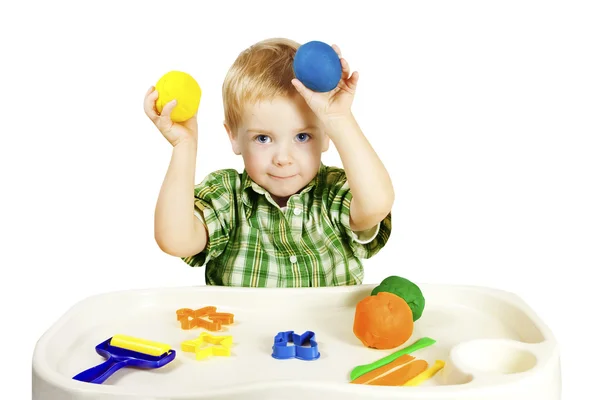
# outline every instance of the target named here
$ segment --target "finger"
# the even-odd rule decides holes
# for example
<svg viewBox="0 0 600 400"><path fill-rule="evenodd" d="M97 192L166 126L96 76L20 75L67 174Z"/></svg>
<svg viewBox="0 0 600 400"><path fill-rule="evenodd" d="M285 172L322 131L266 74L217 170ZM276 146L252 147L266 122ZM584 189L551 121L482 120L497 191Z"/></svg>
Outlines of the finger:
<svg viewBox="0 0 600 400"><path fill-rule="evenodd" d="M155 103L158 97L158 93L153 86L146 93L144 100L144 110L146 114L150 119L154 121L158 118L158 114L156 110Z"/></svg>
<svg viewBox="0 0 600 400"><path fill-rule="evenodd" d="M173 110L177 104L177 100L175 99L167 103L163 108L162 112L160 113L160 117L166 119L171 120L171 114Z"/></svg>
<svg viewBox="0 0 600 400"><path fill-rule="evenodd" d="M333 44L332 47L338 56L341 58L342 54L341 56L341 51L339 47L335 44Z"/></svg>
<svg viewBox="0 0 600 400"><path fill-rule="evenodd" d="M176 104L176 100L175 99L165 104L162 110L155 123L157 127L163 134L171 130L174 124L174 123L171 119L171 113Z"/></svg>
<svg viewBox="0 0 600 400"><path fill-rule="evenodd" d="M341 61L342 73L342 78L340 78L344 81L347 80L350 75L350 67L346 59L342 58L339 60Z"/></svg>
<svg viewBox="0 0 600 400"><path fill-rule="evenodd" d="M349 88L351 91L355 91L357 87L359 76L358 72L356 71L354 71L351 77L347 80L347 84Z"/></svg>
<svg viewBox="0 0 600 400"><path fill-rule="evenodd" d="M293 80L292 78L292 83L296 89L304 99L309 100L313 93L310 89L309 89L299 80L295 78Z"/></svg>

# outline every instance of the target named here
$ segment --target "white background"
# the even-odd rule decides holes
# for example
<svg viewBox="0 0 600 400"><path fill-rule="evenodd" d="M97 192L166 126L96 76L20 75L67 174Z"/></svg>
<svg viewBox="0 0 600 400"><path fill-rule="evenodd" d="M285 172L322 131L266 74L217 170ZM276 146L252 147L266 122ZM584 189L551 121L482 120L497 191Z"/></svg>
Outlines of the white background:
<svg viewBox="0 0 600 400"><path fill-rule="evenodd" d="M142 106L144 93L165 72L176 69L191 73L204 89L199 114L200 140L196 180L221 167L242 168L241 159L232 153L222 123L221 84L228 68L239 52L255 41L281 35L302 42L317 40L338 44L351 66L362 74L353 112L393 177L397 198L393 211L393 233L387 247L366 263L366 283L375 283L394 273L417 282L480 285L513 291L531 305L554 332L561 346L564 399L582 398L597 380L598 336L597 270L600 265L600 116L600 13L596 2L469 1L409 2L391 3L371 0L362 2L203 2L100 2L10 2L1 9L0 153L2 192L0 196L0 256L2 324L1 382L13 399L30 397L31 359L36 341L70 306L91 295L115 290L203 284L204 270L187 267L182 261L162 253L153 240L153 210L171 156L170 146L145 116ZM326 164L342 165L334 147L323 157Z"/></svg>

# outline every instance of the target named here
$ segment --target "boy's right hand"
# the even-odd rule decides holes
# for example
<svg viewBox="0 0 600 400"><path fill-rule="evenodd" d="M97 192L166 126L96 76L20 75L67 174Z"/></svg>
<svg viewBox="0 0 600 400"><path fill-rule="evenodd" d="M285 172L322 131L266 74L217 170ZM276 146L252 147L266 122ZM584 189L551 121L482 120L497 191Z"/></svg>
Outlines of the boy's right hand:
<svg viewBox="0 0 600 400"><path fill-rule="evenodd" d="M184 141L192 139L197 141L197 119L196 115L189 119L180 123L172 121L170 116L173 109L176 105L176 100L171 101L164 106L162 112L159 114L156 108L156 101L158 97L158 92L153 85L147 92L144 99L144 110L146 114L168 141L174 146Z"/></svg>

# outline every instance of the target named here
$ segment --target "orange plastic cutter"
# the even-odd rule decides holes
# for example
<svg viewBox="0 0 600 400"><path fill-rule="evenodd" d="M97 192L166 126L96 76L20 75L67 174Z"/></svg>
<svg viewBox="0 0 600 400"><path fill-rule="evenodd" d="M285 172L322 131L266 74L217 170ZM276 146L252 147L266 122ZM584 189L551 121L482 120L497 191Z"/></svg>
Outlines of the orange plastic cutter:
<svg viewBox="0 0 600 400"><path fill-rule="evenodd" d="M206 329L210 331L219 331L223 325L228 325L233 323L234 315L230 313L217 312L215 306L207 306L202 308L194 310L189 308L184 308L176 310L177 319L181 324L181 328L185 330L193 329L197 327Z"/></svg>

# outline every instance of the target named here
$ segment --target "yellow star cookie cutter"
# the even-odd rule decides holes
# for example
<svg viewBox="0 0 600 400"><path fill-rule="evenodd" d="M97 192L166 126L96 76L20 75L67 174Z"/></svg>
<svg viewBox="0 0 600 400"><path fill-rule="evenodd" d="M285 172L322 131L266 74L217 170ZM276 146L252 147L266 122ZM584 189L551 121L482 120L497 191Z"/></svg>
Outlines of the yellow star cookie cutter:
<svg viewBox="0 0 600 400"><path fill-rule="evenodd" d="M203 331L198 338L190 340L184 341L181 346L182 351L195 353L196 357L196 360L201 360L213 356L231 356L231 348L233 341L230 335L225 336L225 335L214 336Z"/></svg>

